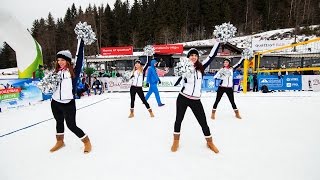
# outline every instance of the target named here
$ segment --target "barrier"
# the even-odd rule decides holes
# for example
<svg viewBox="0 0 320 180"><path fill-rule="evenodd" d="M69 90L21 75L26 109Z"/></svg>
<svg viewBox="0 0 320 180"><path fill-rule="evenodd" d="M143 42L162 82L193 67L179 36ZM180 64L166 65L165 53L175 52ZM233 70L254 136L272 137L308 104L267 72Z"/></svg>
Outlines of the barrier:
<svg viewBox="0 0 320 180"><path fill-rule="evenodd" d="M311 91L320 91L320 75L302 75L302 90Z"/></svg>

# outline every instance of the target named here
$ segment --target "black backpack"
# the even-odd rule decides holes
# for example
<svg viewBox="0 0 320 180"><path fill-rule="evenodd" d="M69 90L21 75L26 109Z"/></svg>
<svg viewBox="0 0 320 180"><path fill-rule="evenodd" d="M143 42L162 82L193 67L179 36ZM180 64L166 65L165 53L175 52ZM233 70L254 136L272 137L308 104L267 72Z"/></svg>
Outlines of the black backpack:
<svg viewBox="0 0 320 180"><path fill-rule="evenodd" d="M267 86L265 85L264 84L261 88L262 93L268 93L269 91Z"/></svg>

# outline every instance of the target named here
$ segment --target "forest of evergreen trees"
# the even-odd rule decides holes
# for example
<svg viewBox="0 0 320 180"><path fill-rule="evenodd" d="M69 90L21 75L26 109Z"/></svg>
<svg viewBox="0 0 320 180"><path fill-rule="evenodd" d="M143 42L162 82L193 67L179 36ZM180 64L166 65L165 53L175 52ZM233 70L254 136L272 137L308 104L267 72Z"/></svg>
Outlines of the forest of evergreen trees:
<svg viewBox="0 0 320 180"><path fill-rule="evenodd" d="M75 25L80 21L89 23L97 35L97 41L92 45L86 47L85 55L94 55L99 53L100 47L133 45L136 48L141 48L149 44L161 44L174 43L211 38L215 25L219 25L225 22L230 22L238 28L238 35L245 35L275 29L282 28L295 27L298 31L300 27L316 24L320 24L320 4L319 0L136 0L131 4L127 1L116 0L115 4L111 6L109 4L97 6L95 5L90 5L85 9L73 5L67 9L64 18L54 18L49 11L47 17L35 20L30 30L34 38L39 42L42 47L44 62L48 66L55 58L56 52L63 49L70 49L75 55L77 39L74 30ZM0 68L16 67L15 52L5 43L0 51Z"/></svg>

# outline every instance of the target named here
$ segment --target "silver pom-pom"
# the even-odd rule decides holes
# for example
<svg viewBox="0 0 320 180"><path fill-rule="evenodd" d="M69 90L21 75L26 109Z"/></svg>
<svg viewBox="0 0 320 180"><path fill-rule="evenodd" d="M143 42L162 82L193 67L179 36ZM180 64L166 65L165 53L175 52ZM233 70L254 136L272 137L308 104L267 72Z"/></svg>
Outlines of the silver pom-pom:
<svg viewBox="0 0 320 180"><path fill-rule="evenodd" d="M187 58L185 57L181 57L180 60L174 68L174 72L176 76L190 77L194 72L195 70L193 63Z"/></svg>
<svg viewBox="0 0 320 180"><path fill-rule="evenodd" d="M242 58L245 59L251 59L253 56L253 50L251 48L247 48L243 50L242 53Z"/></svg>
<svg viewBox="0 0 320 180"><path fill-rule="evenodd" d="M91 45L92 43L96 41L96 35L93 31L90 25L87 24L87 22L81 23L80 21L76 26L74 30L77 36L77 39L83 39L83 40L86 46L87 45Z"/></svg>
<svg viewBox="0 0 320 180"><path fill-rule="evenodd" d="M228 23L224 23L221 25L219 25L215 26L215 30L214 30L213 34L218 40L219 38L219 41L223 43L227 43L229 40L235 36L237 30L238 29L229 22Z"/></svg>
<svg viewBox="0 0 320 180"><path fill-rule="evenodd" d="M122 75L122 82L129 82L130 79L132 74L132 71L125 71Z"/></svg>
<svg viewBox="0 0 320 180"><path fill-rule="evenodd" d="M154 54L155 50L155 48L153 46L149 45L148 45L143 48L144 52L144 54L148 56L152 56Z"/></svg>
<svg viewBox="0 0 320 180"><path fill-rule="evenodd" d="M42 93L46 94L50 94L54 92L55 92L59 85L62 79L61 78L57 73L51 72L50 72L37 84L38 88L42 91Z"/></svg>

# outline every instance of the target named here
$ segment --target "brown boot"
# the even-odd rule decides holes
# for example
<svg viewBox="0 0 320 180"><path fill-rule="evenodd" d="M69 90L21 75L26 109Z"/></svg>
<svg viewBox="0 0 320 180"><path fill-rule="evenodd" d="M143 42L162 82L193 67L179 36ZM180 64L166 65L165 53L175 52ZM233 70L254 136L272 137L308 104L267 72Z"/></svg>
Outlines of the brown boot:
<svg viewBox="0 0 320 180"><path fill-rule="evenodd" d="M154 115L151 108L147 110L149 111L150 114L150 117L154 117Z"/></svg>
<svg viewBox="0 0 320 180"><path fill-rule="evenodd" d="M174 139L171 149L172 152L176 152L179 147L179 144L180 134L174 134Z"/></svg>
<svg viewBox="0 0 320 180"><path fill-rule="evenodd" d="M216 109L212 109L211 119L213 119L214 121L215 117Z"/></svg>
<svg viewBox="0 0 320 180"><path fill-rule="evenodd" d="M86 137L82 139L82 141L84 144L84 152L85 154L90 152L92 148L89 137L87 135Z"/></svg>
<svg viewBox="0 0 320 180"><path fill-rule="evenodd" d="M213 144L212 137L208 138L206 138L207 143L207 147L211 150L216 153L219 153L219 151L215 145Z"/></svg>
<svg viewBox="0 0 320 180"><path fill-rule="evenodd" d="M133 118L134 116L134 109L130 109L130 113L128 118Z"/></svg>
<svg viewBox="0 0 320 180"><path fill-rule="evenodd" d="M50 152L54 152L60 149L65 146L63 139L64 141L64 135L63 134L61 135L56 135L56 139L57 141L54 147L50 149Z"/></svg>
<svg viewBox="0 0 320 180"><path fill-rule="evenodd" d="M235 114L235 117L239 119L242 119L239 113L239 110L234 110Z"/></svg>

